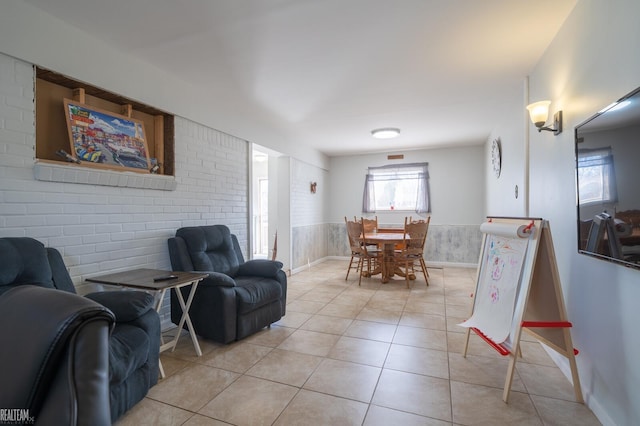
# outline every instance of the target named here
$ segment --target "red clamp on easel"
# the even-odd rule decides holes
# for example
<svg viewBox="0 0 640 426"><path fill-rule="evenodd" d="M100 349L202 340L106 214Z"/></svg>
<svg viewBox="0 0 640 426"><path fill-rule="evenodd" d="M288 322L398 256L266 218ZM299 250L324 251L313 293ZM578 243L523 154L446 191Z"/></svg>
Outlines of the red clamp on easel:
<svg viewBox="0 0 640 426"><path fill-rule="evenodd" d="M534 227L534 221L532 220L524 229L524 230L526 233L530 233L532 228Z"/></svg>

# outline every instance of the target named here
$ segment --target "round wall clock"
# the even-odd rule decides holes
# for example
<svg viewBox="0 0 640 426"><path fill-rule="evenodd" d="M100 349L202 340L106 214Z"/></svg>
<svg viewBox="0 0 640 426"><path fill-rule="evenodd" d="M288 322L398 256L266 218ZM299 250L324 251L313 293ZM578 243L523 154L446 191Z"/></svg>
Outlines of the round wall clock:
<svg viewBox="0 0 640 426"><path fill-rule="evenodd" d="M501 147L499 138L492 141L491 152L491 159L493 170L497 178L500 176L501 170Z"/></svg>

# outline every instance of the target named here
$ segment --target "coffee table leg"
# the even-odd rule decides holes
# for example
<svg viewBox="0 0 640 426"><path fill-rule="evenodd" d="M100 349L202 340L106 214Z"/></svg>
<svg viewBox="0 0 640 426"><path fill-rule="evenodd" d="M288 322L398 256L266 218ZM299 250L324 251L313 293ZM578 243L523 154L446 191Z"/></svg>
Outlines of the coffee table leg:
<svg viewBox="0 0 640 426"><path fill-rule="evenodd" d="M164 299L165 293L166 293L166 289L162 289L159 294L159 298L156 304L156 310L159 314L161 310ZM163 379L166 377L161 360L159 359L159 369L161 378ZM160 339L161 339L160 343L161 349L160 347L160 352L162 352L162 347L164 343L164 340L162 336L162 333L160 333Z"/></svg>
<svg viewBox="0 0 640 426"><path fill-rule="evenodd" d="M192 286L186 304L183 298L181 291L179 291L179 288L176 288L176 294L183 312L178 328L179 332L183 327L185 322L190 333L193 344L195 349L198 356L202 356L201 349L191 321L189 315L189 310L199 282L201 280L198 280L191 283ZM178 339L176 338L173 345L172 352L174 351L177 344Z"/></svg>

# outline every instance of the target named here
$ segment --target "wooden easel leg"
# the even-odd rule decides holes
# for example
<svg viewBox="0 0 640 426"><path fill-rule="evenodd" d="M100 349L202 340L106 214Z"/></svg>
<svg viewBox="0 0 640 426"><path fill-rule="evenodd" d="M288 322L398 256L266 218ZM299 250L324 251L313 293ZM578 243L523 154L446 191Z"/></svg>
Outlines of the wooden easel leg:
<svg viewBox="0 0 640 426"><path fill-rule="evenodd" d="M576 401L580 403L584 403L578 372L576 360L574 355L572 354L569 358L571 372L575 396L576 396Z"/></svg>
<svg viewBox="0 0 640 426"><path fill-rule="evenodd" d="M510 390L512 385L513 377L515 370L516 361L517 357L515 354L510 354L510 361L505 382L503 393L503 401L507 404L510 394ZM519 349L518 347L515 352L517 353Z"/></svg>
<svg viewBox="0 0 640 426"><path fill-rule="evenodd" d="M565 328L564 331L565 341L567 345L566 351L567 357L569 361L573 384L576 401L580 403L584 403L583 395L582 394L577 365L575 356L576 356L573 345L569 328Z"/></svg>
<svg viewBox="0 0 640 426"><path fill-rule="evenodd" d="M466 357L467 354L469 341L471 329L467 327L466 329L465 338L465 342L463 352L463 357L467 358Z"/></svg>

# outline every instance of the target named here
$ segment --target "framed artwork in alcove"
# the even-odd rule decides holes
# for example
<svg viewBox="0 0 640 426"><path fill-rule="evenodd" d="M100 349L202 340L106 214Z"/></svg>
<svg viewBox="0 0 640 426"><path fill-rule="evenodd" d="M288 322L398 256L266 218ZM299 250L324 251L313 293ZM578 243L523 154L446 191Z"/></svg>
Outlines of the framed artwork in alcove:
<svg viewBox="0 0 640 426"><path fill-rule="evenodd" d="M85 165L89 165L101 168L149 173L151 165L145 131L143 122L129 117L100 109L68 99L64 99L64 105L71 150L71 155Z"/></svg>

